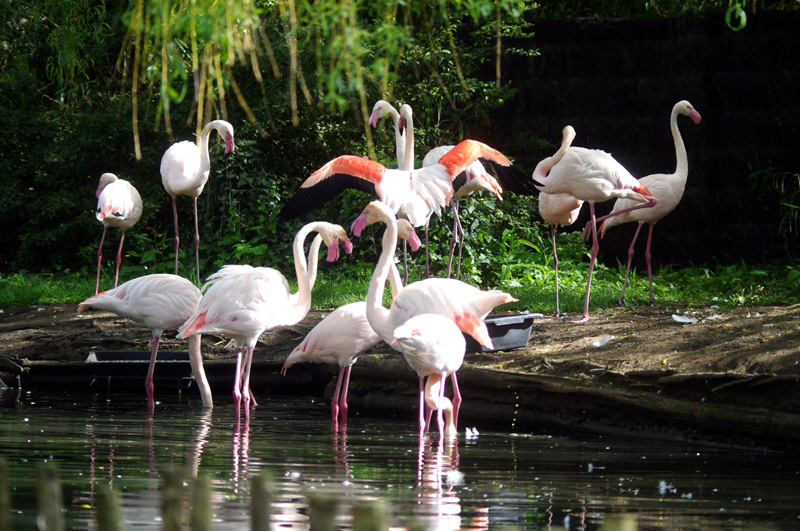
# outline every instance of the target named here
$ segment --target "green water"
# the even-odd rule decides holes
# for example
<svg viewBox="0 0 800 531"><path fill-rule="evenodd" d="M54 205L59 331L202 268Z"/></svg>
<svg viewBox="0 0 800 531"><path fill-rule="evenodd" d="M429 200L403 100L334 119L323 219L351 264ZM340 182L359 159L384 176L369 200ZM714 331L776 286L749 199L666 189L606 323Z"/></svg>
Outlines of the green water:
<svg viewBox="0 0 800 531"><path fill-rule="evenodd" d="M273 507L273 529L309 529L308 495L333 492L340 500L336 525L349 530L351 507L365 500L382 500L389 508L391 526L402 529L416 523L431 529L597 529L623 515L634 522L632 529L800 529L800 461L794 455L563 433L500 433L477 425L479 434L467 437L462 431L457 441L440 445L436 436L420 443L413 414L401 419L379 418L353 410L345 433L330 433L330 411L322 401L293 397L259 397L259 406L248 421L236 417L229 396L215 397L217 408L204 411L196 397L160 396L152 419L148 419L143 395L67 394L43 395L0 391L0 455L8 461L15 529L35 529L35 475L42 463L55 463L63 484L68 529L94 529L98 488L109 485L122 494L124 529L160 529L160 479L167 469L181 470L188 486L199 471L211 477L215 529L248 529L251 475L268 472L278 488ZM188 522L190 496L187 492L186 517Z"/></svg>

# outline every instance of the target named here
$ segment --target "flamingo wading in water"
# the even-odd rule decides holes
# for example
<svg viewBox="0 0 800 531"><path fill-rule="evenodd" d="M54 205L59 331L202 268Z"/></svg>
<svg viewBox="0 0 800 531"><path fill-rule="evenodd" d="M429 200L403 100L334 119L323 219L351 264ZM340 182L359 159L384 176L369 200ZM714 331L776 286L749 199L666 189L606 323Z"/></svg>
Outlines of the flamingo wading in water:
<svg viewBox="0 0 800 531"><path fill-rule="evenodd" d="M557 163L551 168L544 185L536 185L540 192L552 194L565 193L575 198L589 203L591 217L592 243L583 317L575 322L586 322L589 318L589 303L593 270L599 248L594 202L601 202L616 198L628 198L640 203L630 209L651 208L657 204L657 200L650 191L635 178L617 161L609 154L602 150L577 147L570 147ZM614 215L618 215L629 210L623 210Z"/></svg>
<svg viewBox="0 0 800 531"><path fill-rule="evenodd" d="M259 336L266 331L295 325L305 317L311 307L311 292L316 276L317 250L320 244L316 237L312 247L311 267L304 254L304 243L310 232L317 232L328 248L328 261L334 261L339 257L338 244L343 243L346 254L352 252L352 246L342 226L323 222L313 222L303 226L294 238L293 251L298 291L291 294L286 278L276 269L265 267L254 267L247 265L227 265L209 277L204 288L204 294L196 312L179 328L179 337L188 337L195 334L220 333L231 336L237 343L237 359L234 388L233 392L237 408L243 396L248 415L252 395L249 385L253 351ZM248 349L243 361L241 354L244 346Z"/></svg>
<svg viewBox="0 0 800 531"><path fill-rule="evenodd" d="M440 440L447 436L455 436L457 429L455 422L447 427L453 430L446 434L443 414L444 410L453 408L452 404L444 395L444 384L448 375L452 375L455 386L455 373L462 365L465 353L466 344L464 336L454 322L444 316L436 314L420 314L408 320L394 330L392 346L402 352L409 365L417 372L420 382L427 376L425 388L420 390L419 408L422 412L427 404L430 411L437 410ZM425 425L420 425L420 436L424 433Z"/></svg>
<svg viewBox="0 0 800 531"><path fill-rule="evenodd" d="M143 208L141 197L136 188L127 181L120 179L112 173L104 173L100 178L99 184L95 194L98 199L96 213L96 217L103 225L103 232L97 255L97 278L95 296L99 291L99 287L103 245L108 227L115 227L121 229L120 241L116 258L115 289L118 284L122 249L126 230L136 224L140 219Z"/></svg>
<svg viewBox="0 0 800 531"><path fill-rule="evenodd" d="M430 278L411 283L398 292L389 309L382 306L382 296L393 261L398 235L396 218L391 208L379 201L372 201L350 227L355 235L359 235L365 226L376 221L383 221L386 225L382 241L382 251L371 280L367 297L367 317L371 326L386 343L391 345L394 338L394 330L414 316L426 313L433 313L445 316L454 322L462 332L469 334L480 344L493 349L490 335L483 320L497 305L518 301L509 294L498 290L484 291L455 279ZM461 397L454 374L453 380L454 388L453 408L456 425ZM420 425L425 426L424 411L420 411ZM423 391L423 383L420 379L420 390Z"/></svg>
<svg viewBox="0 0 800 531"><path fill-rule="evenodd" d="M211 131L215 129L225 142L225 154L235 152L234 131L232 126L229 122L222 120L213 120L203 127L199 140L199 145L190 141L178 142L169 147L162 157L160 168L163 186L172 199L173 214L175 229L175 274L178 275L178 253L180 240L179 235L177 209L177 195L186 195L192 198L194 211L196 270L198 285L201 279L199 267L199 228L197 206L197 200L208 180L210 171L210 162L208 144Z"/></svg>
<svg viewBox="0 0 800 531"><path fill-rule="evenodd" d="M342 423L346 423L348 410L347 398L351 369L359 356L379 343L382 338L371 328L366 315L366 301L359 301L338 307L315 326L288 356L281 370L281 374L286 375L288 369L297 362L315 362L339 365L339 372L331 404L332 420L332 431L338 431L338 417L341 412ZM420 240L407 220L398 220L399 236L409 242L412 250L416 251L420 245ZM403 287L397 268L393 265L389 279L393 296Z"/></svg>
<svg viewBox="0 0 800 531"><path fill-rule="evenodd" d="M643 224L648 223L649 227L645 253L649 284L649 304L654 306L650 249L654 224L676 208L682 198L688 175L688 159L686 149L678 125L678 115L688 116L695 124L700 124L701 116L688 101L682 100L674 105L670 117L670 126L676 153L676 170L670 174L652 174L641 178L640 182L649 189L658 200L658 204L652 208L631 211L633 204L629 199L618 199L608 217L604 218L599 229L602 237L609 228L628 222L638 222L637 227L628 250L628 259L625 278L618 302L623 303L634 251L634 245Z"/></svg>
<svg viewBox="0 0 800 531"><path fill-rule="evenodd" d="M130 319L145 326L151 330L153 336L150 361L145 382L149 411L154 407L154 394L153 375L160 339L165 330L178 328L195 312L201 299L201 292L193 283L182 277L169 274L153 274L136 278L124 283L116 288L99 294L85 300L78 307L78 314L88 309L110 311L122 317ZM194 376L200 390L203 407L213 407L211 391L203 367L201 353L201 336L189 337L189 356Z"/></svg>

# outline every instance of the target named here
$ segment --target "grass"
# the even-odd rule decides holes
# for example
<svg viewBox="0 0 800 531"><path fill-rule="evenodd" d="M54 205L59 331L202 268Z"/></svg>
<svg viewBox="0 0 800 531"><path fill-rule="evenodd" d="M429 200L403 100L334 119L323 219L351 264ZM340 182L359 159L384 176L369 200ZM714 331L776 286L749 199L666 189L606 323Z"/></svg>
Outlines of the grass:
<svg viewBox="0 0 800 531"><path fill-rule="evenodd" d="M800 302L798 283L800 268L783 265L752 266L743 263L729 265L697 266L677 269L663 268L654 273L654 295L657 303L682 307L716 306L721 310L747 305L791 304ZM94 293L95 279L91 275L71 272L51 275L16 274L0 276L0 308L54 304L77 304ZM538 264L532 264L525 276L504 279L489 287L506 290L520 301L502 307L507 310L549 313L554 312L555 300L554 276L551 268ZM345 274L319 274L313 293L314 308L328 309L365 298L370 274L365 270L359 272L349 271ZM559 270L561 310L571 313L582 312L588 266L581 261L561 260ZM596 267L592 287L590 310L616 307L625 272L624 263L614 268L600 264ZM648 303L648 284L646 271L632 270L625 298L629 305L645 307ZM110 277L101 279L101 286L108 286L114 281ZM388 289L385 304L389 304Z"/></svg>

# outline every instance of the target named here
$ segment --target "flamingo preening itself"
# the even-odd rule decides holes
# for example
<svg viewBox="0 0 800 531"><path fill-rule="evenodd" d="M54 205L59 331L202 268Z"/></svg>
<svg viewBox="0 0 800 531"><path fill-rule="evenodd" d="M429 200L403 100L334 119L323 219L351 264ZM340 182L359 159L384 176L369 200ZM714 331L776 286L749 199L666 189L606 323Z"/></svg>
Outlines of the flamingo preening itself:
<svg viewBox="0 0 800 531"><path fill-rule="evenodd" d="M120 179L112 173L105 173L101 176L96 193L97 201L96 217L103 225L103 232L97 255L97 278L95 296L99 291L99 287L103 245L108 227L121 228L120 241L116 258L115 288L118 284L122 249L126 230L136 224L140 219L143 208L141 197L136 188L127 181Z"/></svg>
<svg viewBox="0 0 800 531"><path fill-rule="evenodd" d="M233 393L237 407L243 397L248 415L252 395L249 385L253 351L259 336L266 331L295 325L305 317L311 307L311 293L316 277L318 249L322 241L328 248L327 260L334 261L339 257L339 244L343 243L346 254L352 252L352 246L342 226L322 222L313 222L303 226L294 238L293 251L298 291L291 294L286 277L276 269L265 267L254 267L247 265L227 265L209 277L205 286L203 297L195 313L189 317L179 330L179 337L188 337L195 334L220 333L231 337L237 342L237 359ZM304 245L306 238L312 232L318 233L311 247L310 260L304 255ZM241 352L245 346L247 350L243 361Z"/></svg>
<svg viewBox="0 0 800 531"><path fill-rule="evenodd" d="M169 147L162 157L160 168L163 186L172 199L173 214L175 229L175 274L178 274L178 253L180 240L179 235L177 209L177 195L186 195L192 198L194 211L196 270L198 285L201 279L199 267L199 229L197 205L197 198L202 192L208 180L210 171L210 161L208 144L211 131L215 129L225 142L225 154L233 153L235 149L233 126L228 122L223 120L213 120L203 127L199 140L199 145L190 141L184 141L176 143Z"/></svg>
<svg viewBox="0 0 800 531"><path fill-rule="evenodd" d="M678 115L688 116L695 124L700 124L701 116L688 101L682 100L674 105L670 117L670 126L676 153L676 170L670 174L652 174L641 178L640 182L649 189L659 202L653 208L633 210L634 203L628 199L618 199L609 215L603 218L599 229L602 237L609 228L628 222L638 222L637 227L628 250L628 257L625 280L619 298L619 304L623 303L634 251L634 245L644 222L649 224L648 235L645 252L649 284L649 302L652 307L654 304L650 250L653 230L655 223L674 210L682 199L688 175L688 159L686 149L678 125Z"/></svg>
<svg viewBox="0 0 800 531"><path fill-rule="evenodd" d="M619 215L628 211L654 207L658 202L651 192L634 177L615 159L609 154L601 150L578 147L570 147L557 163L553 165L543 185L535 186L543 193L556 194L565 193L579 200L589 203L591 218L591 231L593 238L583 316L577 322L586 322L589 318L589 303L593 270L599 248L595 209L594 204L616 198L628 198L639 203L614 215Z"/></svg>
<svg viewBox="0 0 800 531"><path fill-rule="evenodd" d="M169 274L152 274L133 279L111 290L100 293L83 301L77 308L79 313L89 309L110 311L122 317L130 319L145 326L151 330L153 338L148 371L145 382L149 411L154 409L154 391L153 378L159 343L164 330L179 328L196 310L201 299L200 290L190 281L182 277ZM211 391L203 367L201 353L201 336L189 337L189 353L192 370L200 391L203 407L213 407Z"/></svg>

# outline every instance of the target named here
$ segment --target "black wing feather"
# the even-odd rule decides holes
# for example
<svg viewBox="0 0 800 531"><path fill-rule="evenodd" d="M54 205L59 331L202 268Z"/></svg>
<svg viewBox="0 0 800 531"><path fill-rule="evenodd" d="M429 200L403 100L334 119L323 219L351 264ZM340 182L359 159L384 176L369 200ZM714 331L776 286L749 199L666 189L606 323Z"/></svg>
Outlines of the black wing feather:
<svg viewBox="0 0 800 531"><path fill-rule="evenodd" d="M491 161L487 161L493 169L499 183L504 191L510 191L517 194L524 195L538 195L539 191L535 188L535 184L541 186L541 184L515 166L504 166Z"/></svg>
<svg viewBox="0 0 800 531"><path fill-rule="evenodd" d="M311 187L299 188L286 203L279 214L279 219L285 221L294 219L323 205L338 195L346 189L354 189L365 192L377 197L375 186L367 180L343 173L335 173Z"/></svg>

